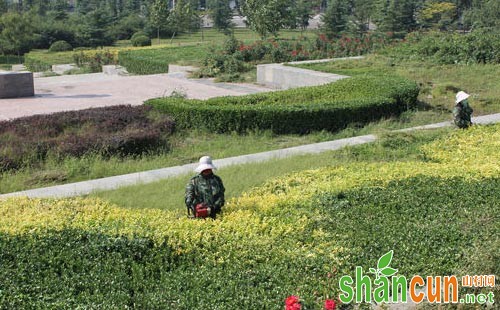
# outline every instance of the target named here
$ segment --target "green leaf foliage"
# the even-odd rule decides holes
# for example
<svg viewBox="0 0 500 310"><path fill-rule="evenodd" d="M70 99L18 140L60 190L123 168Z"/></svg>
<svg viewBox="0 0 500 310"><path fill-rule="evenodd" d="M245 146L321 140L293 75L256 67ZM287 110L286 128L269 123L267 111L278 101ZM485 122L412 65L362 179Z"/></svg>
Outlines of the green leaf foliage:
<svg viewBox="0 0 500 310"><path fill-rule="evenodd" d="M419 89L415 83L398 77L373 77L364 76L348 78L326 85L293 89L289 90L235 97L220 97L207 100L164 98L150 100L146 103L153 106L157 109L174 117L177 125L182 128L199 128L217 132L242 132L255 129L269 129L277 133L305 133L317 130L326 130L333 131L341 129L352 123L366 123L386 116L397 115L411 107L415 104Z"/></svg>
<svg viewBox="0 0 500 310"><path fill-rule="evenodd" d="M203 233L213 224L200 225L192 234L200 234L189 242L180 237L185 232L166 229L163 242L154 242L148 235L148 222L136 220L137 233L129 236L111 234L124 224L97 217L87 229L64 228L60 230L45 230L39 227L22 234L0 234L0 287L0 307L12 309L27 308L91 308L98 303L103 308L124 308L131 307L153 309L279 309L284 297L299 288L302 296L310 302L318 303L313 297L316 290L328 289L327 294L336 294L335 285L341 275L352 274L355 265L368 266L376 263L380 255L389 247L394 249L396 266L407 276L415 274L454 274L464 269L479 274L498 274L498 238L499 227L497 222L500 180L492 178L475 181L421 177L397 180L384 187L367 187L350 190L341 195L332 192L320 194L314 203L294 205L296 215L284 206L282 212L259 214L259 221L271 225L257 236L240 231L225 230L226 221L212 225L221 229L206 242ZM333 243L342 250L334 253L335 260L325 255L313 255L295 254L297 245L315 244L316 235L320 230L334 237ZM277 221L298 223L304 217L311 219L300 235L283 233L268 241ZM207 259L206 254L214 252L227 260ZM337 272L331 279L327 278L327 271L337 267ZM186 251L175 251L171 246L178 243ZM478 266L474 260L475 255L484 255ZM409 233L402 235L396 227L404 227ZM472 255L471 250L476 244L479 250Z"/></svg>

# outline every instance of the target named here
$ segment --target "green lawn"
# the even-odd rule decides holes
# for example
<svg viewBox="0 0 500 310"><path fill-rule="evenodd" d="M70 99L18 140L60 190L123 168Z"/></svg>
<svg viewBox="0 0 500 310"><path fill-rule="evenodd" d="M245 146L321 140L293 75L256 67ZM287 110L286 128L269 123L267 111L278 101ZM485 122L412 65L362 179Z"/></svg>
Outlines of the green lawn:
<svg viewBox="0 0 500 310"><path fill-rule="evenodd" d="M421 88L419 99L423 106L437 115L442 114L448 119L454 104L455 94L460 90L464 90L472 95L470 101L476 115L500 112L500 80L498 76L500 65L487 64L465 65L437 65L420 62L395 62L385 56L371 55L362 60L350 60L316 64L299 65L297 67L326 72L354 76L367 74L372 75L397 74L417 82Z"/></svg>
<svg viewBox="0 0 500 310"><path fill-rule="evenodd" d="M328 166L335 166L358 161L371 161L375 162L416 160L421 159L420 146L433 140L453 130L449 128L439 130L397 134L391 133L381 134L381 139L375 143L346 148L341 150L313 155L296 156L284 159L277 159L262 163L254 163L224 168L216 173L222 177L227 190L226 194L228 198L237 197L255 187L261 185L268 180L294 172ZM155 208L173 210L177 210L181 213L184 212L183 202L184 188L191 175L185 175L154 183L121 188L116 190L97 193L93 195L110 201L122 207L131 208Z"/></svg>
<svg viewBox="0 0 500 310"><path fill-rule="evenodd" d="M179 45L197 43L213 43L222 42L228 37L221 32L215 29L206 29L193 33L185 33L177 35L173 38L161 38L159 44L175 44ZM315 37L317 32L318 31L312 30L301 31L299 30L283 30L279 32L278 38L291 39L298 38L302 36L311 37ZM234 28L234 34L237 39L247 42L259 40L260 36L255 32L247 28ZM119 46L131 46L130 40L119 40L116 45ZM158 45L158 41L156 38L152 38L152 45Z"/></svg>

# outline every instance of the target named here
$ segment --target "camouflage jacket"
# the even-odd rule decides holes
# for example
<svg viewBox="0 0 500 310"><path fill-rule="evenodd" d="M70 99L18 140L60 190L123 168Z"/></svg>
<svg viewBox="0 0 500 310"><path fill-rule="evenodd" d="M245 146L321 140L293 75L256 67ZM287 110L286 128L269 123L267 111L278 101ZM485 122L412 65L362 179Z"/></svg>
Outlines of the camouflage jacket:
<svg viewBox="0 0 500 310"><path fill-rule="evenodd" d="M206 176L199 174L190 179L190 180L186 187L185 200L185 204L189 209L193 210L197 203L207 203L215 213L218 213L224 205L225 199L224 195L225 191L222 180L217 176L213 174Z"/></svg>
<svg viewBox="0 0 500 310"><path fill-rule="evenodd" d="M453 109L454 121L455 125L459 127L460 128L465 128L469 127L472 123L471 120L471 116L473 112L473 110L470 106L467 100L464 100L455 105L454 111Z"/></svg>

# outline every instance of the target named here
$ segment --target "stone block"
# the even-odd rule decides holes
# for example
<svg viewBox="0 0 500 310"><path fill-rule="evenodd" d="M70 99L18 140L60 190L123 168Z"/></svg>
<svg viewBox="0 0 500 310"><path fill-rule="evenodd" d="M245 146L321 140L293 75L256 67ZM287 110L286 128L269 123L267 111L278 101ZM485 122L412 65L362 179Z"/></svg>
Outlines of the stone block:
<svg viewBox="0 0 500 310"><path fill-rule="evenodd" d="M30 72L0 72L0 98L6 98L27 97L34 96L34 85L33 74Z"/></svg>
<svg viewBox="0 0 500 310"><path fill-rule="evenodd" d="M103 65L102 68L103 73L107 75L128 75L126 68L116 65Z"/></svg>
<svg viewBox="0 0 500 310"><path fill-rule="evenodd" d="M27 68L22 64L15 64L17 65L12 65L12 71L19 72L23 71L27 71Z"/></svg>
<svg viewBox="0 0 500 310"><path fill-rule="evenodd" d="M52 65L52 70L54 73L62 75L69 71L73 69L77 69L78 67L74 64L61 64L57 65Z"/></svg>

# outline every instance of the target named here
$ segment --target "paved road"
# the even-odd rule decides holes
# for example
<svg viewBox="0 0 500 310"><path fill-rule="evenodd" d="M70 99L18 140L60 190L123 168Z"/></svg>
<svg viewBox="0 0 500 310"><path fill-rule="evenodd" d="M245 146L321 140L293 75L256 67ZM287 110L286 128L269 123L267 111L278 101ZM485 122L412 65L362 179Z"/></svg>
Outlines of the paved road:
<svg viewBox="0 0 500 310"><path fill-rule="evenodd" d="M110 190L125 186L145 183L149 183L176 176L192 173L197 163L142 172L81 182L44 188L29 190L7 194L0 195L0 199L17 196L40 197L69 197L89 194L95 191ZM367 135L356 137L343 139L271 151L216 160L213 163L220 168L236 165L266 161L271 159L282 158L298 155L320 153L326 151L336 150L351 145L356 145L368 143L375 141L377 137L373 135ZM500 113L496 114L477 117L473 118L473 122L480 124L496 123L500 121ZM451 126L451 122L443 122L429 125L410 128L397 131L405 131L437 128Z"/></svg>
<svg viewBox="0 0 500 310"><path fill-rule="evenodd" d="M148 99L170 95L174 90L181 91L187 94L188 98L203 99L221 96L240 95L271 90L271 89L251 84L219 84L209 80L200 81L187 79L181 76L164 74L141 76L120 76L106 75L102 73L95 74L71 75L42 78L35 78L35 97L8 99L0 99L0 120L5 120L37 114L46 114L63 111L124 104L139 105Z"/></svg>

